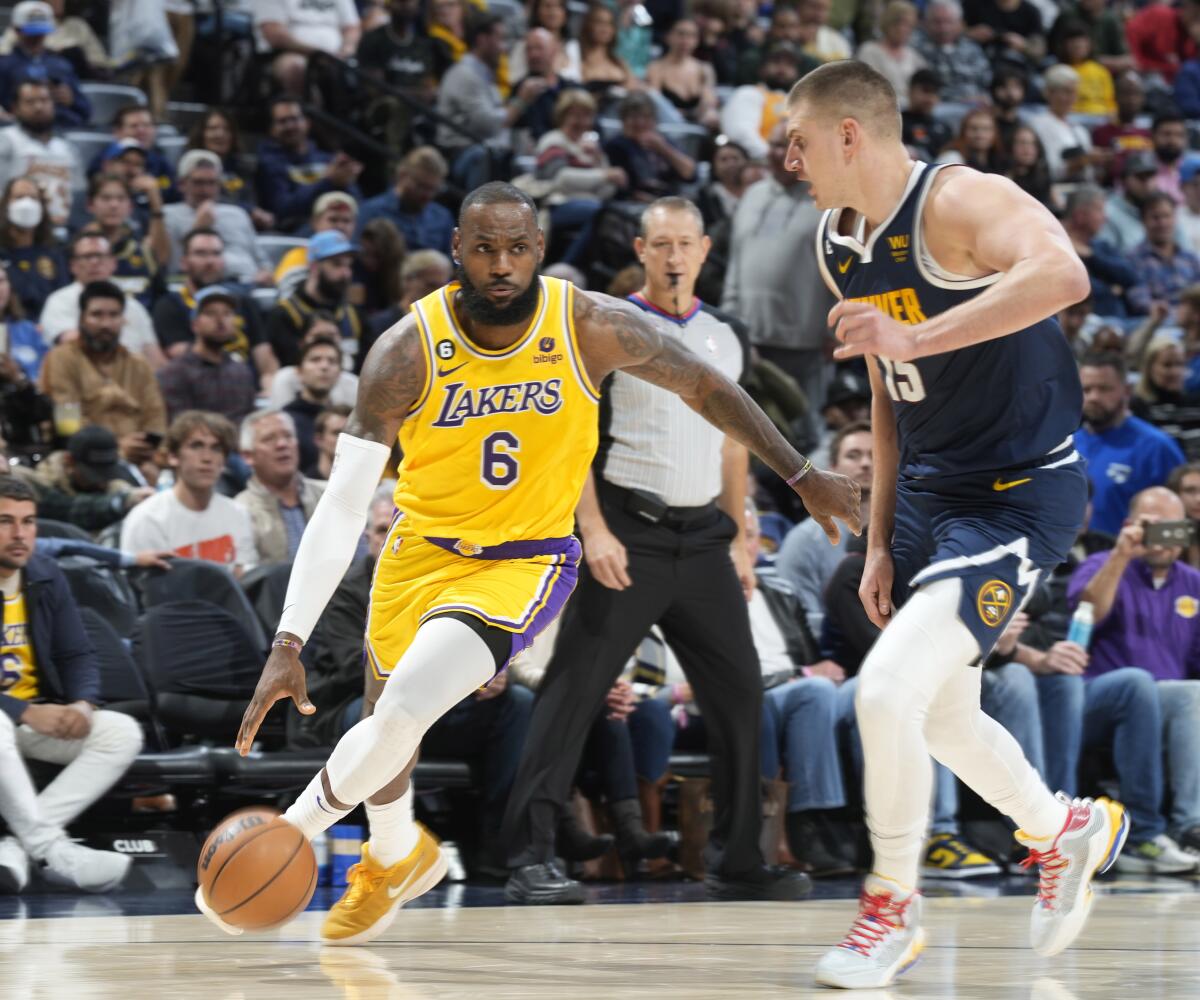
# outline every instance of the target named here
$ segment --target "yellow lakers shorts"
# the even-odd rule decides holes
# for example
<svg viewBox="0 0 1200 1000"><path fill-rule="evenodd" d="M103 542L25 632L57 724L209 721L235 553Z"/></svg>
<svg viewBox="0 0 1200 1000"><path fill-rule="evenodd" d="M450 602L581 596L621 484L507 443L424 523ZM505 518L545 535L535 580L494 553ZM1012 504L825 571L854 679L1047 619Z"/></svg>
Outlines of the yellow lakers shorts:
<svg viewBox="0 0 1200 1000"><path fill-rule="evenodd" d="M485 548L450 538L427 538L414 534L402 514L396 514L375 567L365 637L367 678L381 681L386 679L411 643L419 626L430 618L448 612L465 612L512 634L510 658L531 645L536 635L558 616L577 581L580 544L573 536L555 539L515 541Z"/></svg>

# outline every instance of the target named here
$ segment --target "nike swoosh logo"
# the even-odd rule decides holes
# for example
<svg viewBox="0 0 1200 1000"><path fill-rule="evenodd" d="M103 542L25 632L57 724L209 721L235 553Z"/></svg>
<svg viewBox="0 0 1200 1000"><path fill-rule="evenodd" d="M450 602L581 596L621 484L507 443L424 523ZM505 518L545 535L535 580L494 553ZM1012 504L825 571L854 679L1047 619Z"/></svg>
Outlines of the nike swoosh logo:
<svg viewBox="0 0 1200 1000"><path fill-rule="evenodd" d="M993 491L1005 491L1015 487L1033 481L1028 477L1006 483L1002 483L998 477L994 482L993 485Z"/></svg>
<svg viewBox="0 0 1200 1000"><path fill-rule="evenodd" d="M853 258L849 258L843 262L838 264L838 269L840 273L845 274L848 270L852 262Z"/></svg>
<svg viewBox="0 0 1200 1000"><path fill-rule="evenodd" d="M389 898L394 899L403 893L406 889L410 887L417 873L417 869L415 869L399 887L393 888L389 887L388 892Z"/></svg>
<svg viewBox="0 0 1200 1000"><path fill-rule="evenodd" d="M448 369L438 368L438 373L439 377L449 376L463 367L470 362L464 362L454 367Z"/></svg>

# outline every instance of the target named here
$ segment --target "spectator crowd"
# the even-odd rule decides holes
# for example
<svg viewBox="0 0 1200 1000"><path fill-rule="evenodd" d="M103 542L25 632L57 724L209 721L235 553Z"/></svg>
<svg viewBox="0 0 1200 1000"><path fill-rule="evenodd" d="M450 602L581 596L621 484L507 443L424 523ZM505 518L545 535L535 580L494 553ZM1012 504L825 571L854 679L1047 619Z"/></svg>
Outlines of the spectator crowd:
<svg viewBox="0 0 1200 1000"><path fill-rule="evenodd" d="M679 195L698 206L710 244L695 294L745 329L752 350L740 381L795 446L863 485L865 519L872 469L869 384L862 364L829 362L828 293L814 249L820 213L787 164L784 99L793 82L825 62L856 57L888 77L900 100L904 141L915 159L1003 175L1055 213L1091 276L1091 294L1058 317L1079 362L1085 404L1075 446L1087 464L1093 495L1073 559L1042 583L984 666L983 707L1012 731L1047 783L1074 796L1112 782L1133 819L1124 870L1152 874L1190 873L1200 865L1200 132L1200 0L1138 4L1100 0L795 0L759 5L750 0L334 0L322 4L234 0L213 20L205 3L161 5L166 51L127 54L109 28L109 3L21 0L0 40L0 424L9 486L0 489L0 543L28 511L97 547L88 557L165 574L172 558L217 563L235 581L292 559L319 498L371 344L419 299L454 278L449 246L461 198L486 180L510 180L537 201L551 273L623 297L643 287L634 244L645 209L657 199ZM756 575L749 615L765 688L761 766L766 804L783 820L767 853L820 875L863 864L851 828L861 761L854 721L855 674L876 633L856 597L866 547L849 537L834 548L770 471L752 465L744 542ZM618 855L645 875L673 870L660 835L670 752L703 752L704 730L685 674L654 631L608 698L608 728L591 736L579 786L604 800L604 764L629 770L616 802ZM23 579L43 596L27 600L42 686L8 660L29 643L6 622L0 688L0 748L36 755L22 728L101 741L111 784L139 742L106 712L44 717L35 707L98 703L77 621L51 644L45 594L58 610L70 600L40 539ZM305 658L321 724L289 726L283 746L329 746L359 709L362 609L391 511L385 483L354 564ZM551 638L433 732L430 750L474 754L486 763L485 841L497 833ZM996 874L1010 859L966 835L957 780L939 766L924 874L952 879ZM12 857L53 858L65 883L106 888L124 872L64 848L60 828L82 809L80 794L42 815L3 816L22 849L0 840L0 879ZM586 857L601 843L571 822L558 830L567 856ZM1090 646L1068 640L1069 622L1082 602L1096 619ZM1182 541L1145 534L1156 521L1191 525ZM503 867L503 851L484 858L481 870Z"/></svg>

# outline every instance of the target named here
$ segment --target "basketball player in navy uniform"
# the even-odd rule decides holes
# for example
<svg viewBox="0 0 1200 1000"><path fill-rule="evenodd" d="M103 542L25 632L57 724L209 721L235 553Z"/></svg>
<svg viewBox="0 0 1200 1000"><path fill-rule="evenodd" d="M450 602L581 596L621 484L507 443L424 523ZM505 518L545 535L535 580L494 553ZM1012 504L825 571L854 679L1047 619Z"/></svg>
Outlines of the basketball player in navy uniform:
<svg viewBox="0 0 1200 1000"><path fill-rule="evenodd" d="M1091 879L1114 863L1129 829L1123 807L1108 800L1068 799L1047 789L1011 735L980 710L980 663L1043 574L1065 558L1084 518L1087 479L1071 438L1081 419L1081 388L1071 352L1053 316L1089 293L1088 276L1063 229L1046 209L1006 179L959 166L933 167L908 158L895 94L884 77L858 61L825 64L797 83L788 97L788 167L811 184L813 198L826 211L817 239L823 277L840 300L830 313L841 359L865 357L870 372L875 464L867 561L859 594L869 617L883 630L860 670L856 705L866 760L865 805L875 859L851 931L818 962L817 982L843 988L883 988L917 959L924 945L917 877L931 793L931 754L1021 827L1015 834L1041 872L1031 924L1031 945L1042 956L1059 954L1080 934L1092 902Z"/></svg>

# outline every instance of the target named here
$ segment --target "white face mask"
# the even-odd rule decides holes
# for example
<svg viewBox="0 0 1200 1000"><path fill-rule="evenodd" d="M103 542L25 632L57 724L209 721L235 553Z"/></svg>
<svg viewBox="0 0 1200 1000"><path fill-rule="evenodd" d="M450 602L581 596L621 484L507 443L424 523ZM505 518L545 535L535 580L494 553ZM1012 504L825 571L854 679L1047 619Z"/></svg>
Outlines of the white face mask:
<svg viewBox="0 0 1200 1000"><path fill-rule="evenodd" d="M10 201L7 212L9 221L14 225L21 228L30 229L34 228L42 221L43 211L41 203L38 199L31 197L22 197Z"/></svg>

